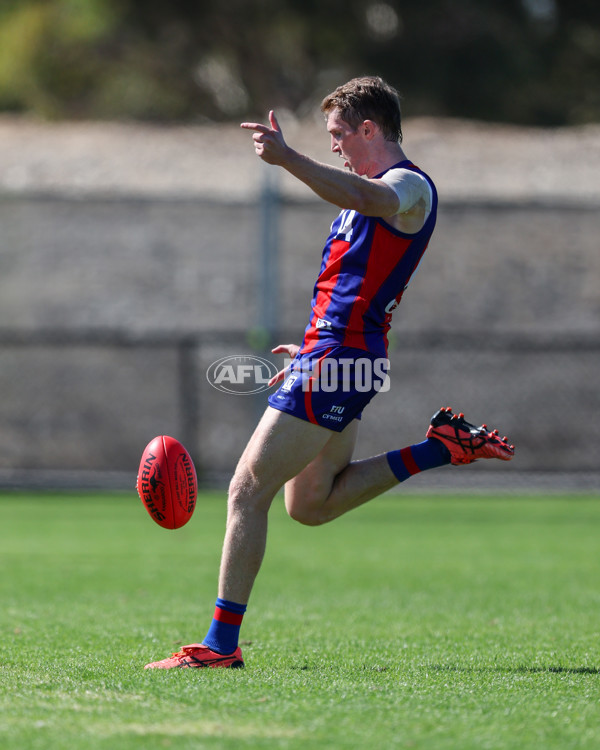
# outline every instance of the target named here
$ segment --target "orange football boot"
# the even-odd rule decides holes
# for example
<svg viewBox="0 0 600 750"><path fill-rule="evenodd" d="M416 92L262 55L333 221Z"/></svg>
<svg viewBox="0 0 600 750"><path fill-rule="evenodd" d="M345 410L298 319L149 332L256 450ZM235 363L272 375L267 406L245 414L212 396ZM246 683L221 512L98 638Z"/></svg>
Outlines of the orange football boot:
<svg viewBox="0 0 600 750"><path fill-rule="evenodd" d="M508 443L506 437L499 439L499 432L495 430L490 432L485 424L478 427L467 422L462 413L455 416L449 406L441 409L432 417L430 426L426 434L426 438L436 438L444 444L451 454L451 463L455 465L468 464L480 458L496 458L502 460L511 460L514 455L514 445Z"/></svg>
<svg viewBox="0 0 600 750"><path fill-rule="evenodd" d="M145 665L144 669L155 668L159 669L182 668L215 668L219 667L236 668L243 668L244 666L241 649L238 647L235 652L229 655L222 655L213 651L206 646L201 644L190 644L192 645L183 646L180 652L173 653L171 657Z"/></svg>

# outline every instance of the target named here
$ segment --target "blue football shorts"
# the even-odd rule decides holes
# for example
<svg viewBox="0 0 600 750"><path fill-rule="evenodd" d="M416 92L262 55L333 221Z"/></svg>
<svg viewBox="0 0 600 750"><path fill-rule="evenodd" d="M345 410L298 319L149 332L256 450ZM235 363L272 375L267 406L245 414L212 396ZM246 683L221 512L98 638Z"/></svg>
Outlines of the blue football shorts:
<svg viewBox="0 0 600 750"><path fill-rule="evenodd" d="M280 388L269 397L268 402L271 407L336 432L341 432L352 420L361 418L362 411L377 393L389 389L389 361L360 349L341 346L335 346L303 354L299 353L293 362Z"/></svg>

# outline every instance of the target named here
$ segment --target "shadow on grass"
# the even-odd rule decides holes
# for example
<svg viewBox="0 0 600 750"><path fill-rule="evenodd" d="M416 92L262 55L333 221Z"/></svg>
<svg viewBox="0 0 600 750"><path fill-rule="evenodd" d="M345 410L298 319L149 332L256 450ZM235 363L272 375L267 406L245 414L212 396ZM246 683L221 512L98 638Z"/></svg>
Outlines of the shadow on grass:
<svg viewBox="0 0 600 750"><path fill-rule="evenodd" d="M596 675L600 674L600 669L591 667L579 667L575 668L563 667L554 667L526 667L513 671L522 671L528 673L535 673L546 672L557 673L580 674Z"/></svg>
<svg viewBox="0 0 600 750"><path fill-rule="evenodd" d="M559 666L537 667L524 666L510 667L472 668L474 667L451 665L430 665L430 669L437 671L460 672L482 672L493 671L501 673L529 674L548 673L580 674L583 675L596 675L600 674L600 668L588 667L565 667Z"/></svg>
<svg viewBox="0 0 600 750"><path fill-rule="evenodd" d="M600 668L590 667L538 666L531 666L521 665L513 667L492 666L488 667L476 667L459 665L425 664L423 669L440 672L472 673L487 673L491 672L511 674L540 674L547 673L581 675L600 675ZM363 664L362 670L372 672L381 672L401 670L402 665L387 665ZM294 671L320 671L324 668L322 663L302 663L296 665L292 665L288 668ZM335 669L330 664L327 669Z"/></svg>

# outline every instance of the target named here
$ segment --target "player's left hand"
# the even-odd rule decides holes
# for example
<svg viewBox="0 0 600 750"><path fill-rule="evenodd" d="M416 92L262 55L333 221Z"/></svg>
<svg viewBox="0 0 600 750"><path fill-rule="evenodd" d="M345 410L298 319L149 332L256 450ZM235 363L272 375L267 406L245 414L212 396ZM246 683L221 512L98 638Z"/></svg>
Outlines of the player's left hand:
<svg viewBox="0 0 600 750"><path fill-rule="evenodd" d="M286 155L290 150L285 141L280 126L273 110L269 111L269 120L270 126L259 123L242 122L240 126L242 128L256 131L253 136L254 145L256 154L264 161L270 164L281 165L285 162Z"/></svg>
<svg viewBox="0 0 600 750"><path fill-rule="evenodd" d="M272 353L286 353L291 360L295 358L300 348L298 345L292 344L286 344L282 345L279 345L272 349ZM290 368L289 363L285 368L281 370L269 380L268 385L269 387L282 380L283 380Z"/></svg>

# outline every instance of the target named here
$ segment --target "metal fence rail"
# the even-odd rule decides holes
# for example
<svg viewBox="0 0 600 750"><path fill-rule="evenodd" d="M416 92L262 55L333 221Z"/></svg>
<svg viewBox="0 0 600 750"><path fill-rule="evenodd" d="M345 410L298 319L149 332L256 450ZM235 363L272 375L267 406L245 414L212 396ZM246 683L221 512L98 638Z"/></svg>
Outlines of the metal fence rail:
<svg viewBox="0 0 600 750"><path fill-rule="evenodd" d="M139 457L145 444L157 434L171 434L181 439L191 452L204 483L221 483L232 470L266 402L266 393L241 397L216 391L205 379L209 364L228 354L258 354L277 359L252 347L253 336L245 332L183 334L159 332L153 334L114 330L42 330L32 331L0 330L0 384L5 395L0 405L3 428L0 435L0 485L133 486ZM469 418L494 424L517 444L517 456L510 466L511 474L529 475L532 483L543 474L559 472L579 477L586 487L598 485L600 432L597 378L600 371L600 343L596 337L458 334L431 331L400 334L390 353L392 388L372 401L363 420L357 454L368 455L421 440L429 417L440 405L449 404L466 412ZM468 469L470 482L498 469L485 463ZM293 335L282 333L280 340L293 340Z"/></svg>

